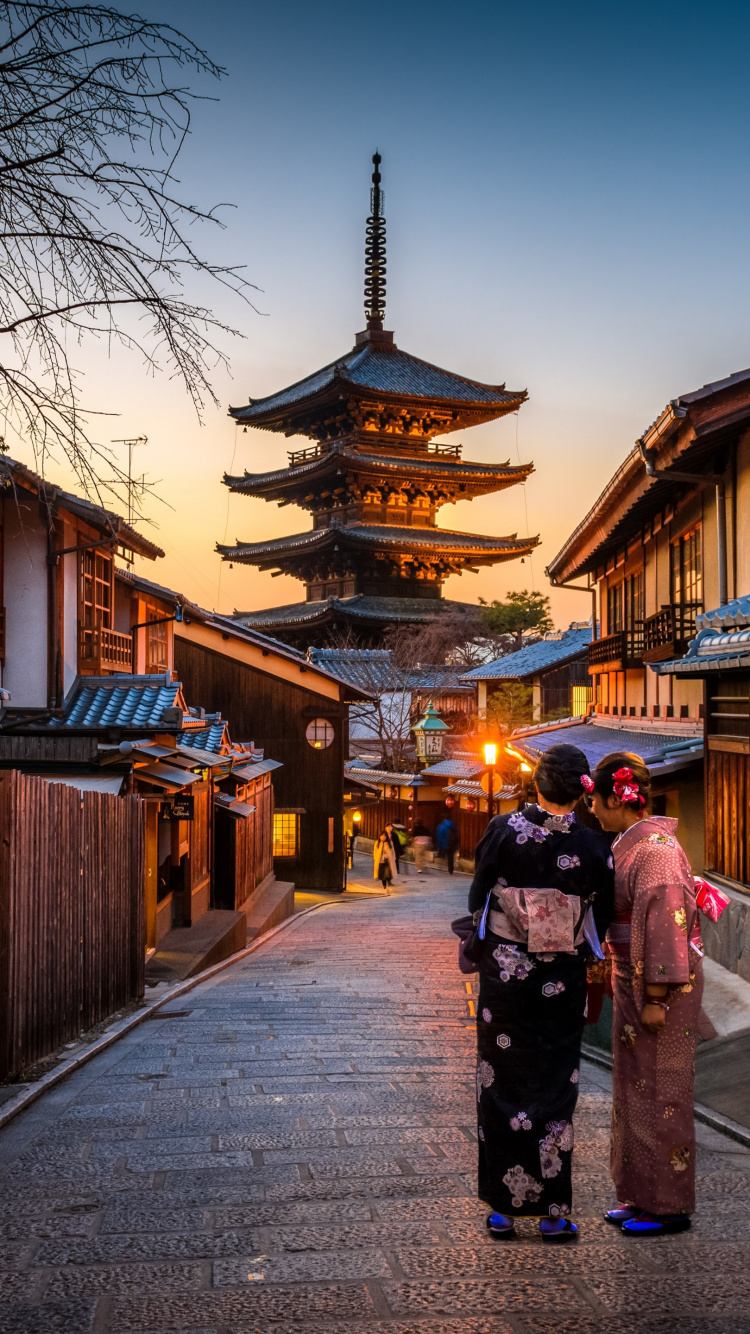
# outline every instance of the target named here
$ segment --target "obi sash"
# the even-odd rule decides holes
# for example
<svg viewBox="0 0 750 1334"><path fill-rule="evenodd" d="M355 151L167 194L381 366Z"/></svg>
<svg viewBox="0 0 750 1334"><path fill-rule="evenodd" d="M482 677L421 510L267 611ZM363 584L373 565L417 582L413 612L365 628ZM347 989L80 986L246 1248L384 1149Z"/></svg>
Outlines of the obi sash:
<svg viewBox="0 0 750 1334"><path fill-rule="evenodd" d="M559 889L523 888L498 886L493 890L493 899L499 906L490 908L488 924L492 934L523 944L531 954L574 953L577 946L586 940L597 957L603 957L590 903L583 913L580 896L568 895Z"/></svg>

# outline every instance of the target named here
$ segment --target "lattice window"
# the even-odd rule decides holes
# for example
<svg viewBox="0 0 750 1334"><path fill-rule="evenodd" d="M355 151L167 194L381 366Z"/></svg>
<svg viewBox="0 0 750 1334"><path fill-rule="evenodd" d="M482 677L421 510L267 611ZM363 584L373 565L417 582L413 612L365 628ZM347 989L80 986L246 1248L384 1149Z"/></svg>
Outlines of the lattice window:
<svg viewBox="0 0 750 1334"><path fill-rule="evenodd" d="M297 814L279 812L275 812L273 819L273 856L280 858L297 856L299 845L299 818Z"/></svg>
<svg viewBox="0 0 750 1334"><path fill-rule="evenodd" d="M701 529L698 527L682 535L671 544L671 566L672 602L677 604L702 603L703 594L702 573Z"/></svg>
<svg viewBox="0 0 750 1334"><path fill-rule="evenodd" d="M111 629L112 603L112 557L95 550L81 552L81 625L84 630L99 628Z"/></svg>
<svg viewBox="0 0 750 1334"><path fill-rule="evenodd" d="M623 627L623 585L619 582L617 585L608 587L607 592L607 634L610 635L622 631Z"/></svg>
<svg viewBox="0 0 750 1334"><path fill-rule="evenodd" d="M169 669L168 646L168 626L166 622L159 624L146 626L146 672L162 672ZM148 614L146 619L155 620L165 613L156 608L148 608Z"/></svg>
<svg viewBox="0 0 750 1334"><path fill-rule="evenodd" d="M316 718L306 728L306 739L311 747L318 750L327 748L332 744L334 737L334 730L332 724L325 719Z"/></svg>

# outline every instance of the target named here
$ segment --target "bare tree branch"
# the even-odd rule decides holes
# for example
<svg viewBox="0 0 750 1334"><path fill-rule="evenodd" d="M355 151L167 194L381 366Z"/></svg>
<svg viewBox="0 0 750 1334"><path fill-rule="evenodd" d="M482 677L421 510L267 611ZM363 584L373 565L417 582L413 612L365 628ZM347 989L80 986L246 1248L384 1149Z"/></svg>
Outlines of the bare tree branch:
<svg viewBox="0 0 750 1334"><path fill-rule="evenodd" d="M67 5L28 0L0 0L0 340L0 414L5 435L31 443L40 472L50 451L62 450L87 490L103 485L102 464L118 473L109 451L93 442L81 404L71 349L93 334L141 354L149 370L163 369L182 381L199 415L213 395L209 375L227 359L221 343L233 330L182 295L190 275L207 275L249 302L250 285L237 267L212 262L200 253L186 231L195 224L222 225L216 211L179 198L174 188L174 163L190 130L192 104L204 96L192 87L195 79L218 80L225 72L178 30L99 4ZM126 306L139 312L138 328L127 316Z"/></svg>

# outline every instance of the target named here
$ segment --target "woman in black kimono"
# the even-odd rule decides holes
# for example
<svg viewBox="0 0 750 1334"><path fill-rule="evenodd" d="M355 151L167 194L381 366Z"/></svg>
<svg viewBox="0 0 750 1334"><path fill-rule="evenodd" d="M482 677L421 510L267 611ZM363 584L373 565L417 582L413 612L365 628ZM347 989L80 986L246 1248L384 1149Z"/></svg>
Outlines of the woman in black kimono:
<svg viewBox="0 0 750 1334"><path fill-rule="evenodd" d="M478 1060L477 1074L479 1159L478 1194L492 1209L486 1225L495 1237L513 1233L513 1217L537 1217L545 1240L573 1239L578 1230L571 1220L572 1118L577 1099L581 1043L585 1020L587 965L593 956L601 957L600 945L614 912L614 873L608 838L577 822L573 809L585 792L581 777L590 775L588 761L579 748L565 744L552 746L538 762L534 777L538 801L517 813L493 818L477 849L476 872L469 894L469 909L477 915L487 909L477 1017Z"/></svg>

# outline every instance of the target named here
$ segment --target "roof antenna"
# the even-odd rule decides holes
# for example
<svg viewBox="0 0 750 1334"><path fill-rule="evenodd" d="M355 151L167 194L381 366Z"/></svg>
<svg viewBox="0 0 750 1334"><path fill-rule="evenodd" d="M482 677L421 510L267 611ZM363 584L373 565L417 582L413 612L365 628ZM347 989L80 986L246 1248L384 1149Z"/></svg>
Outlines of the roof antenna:
<svg viewBox="0 0 750 1334"><path fill-rule="evenodd" d="M374 168L370 193L371 213L367 220L366 236L364 304L368 330L382 332L386 304L385 295L386 278L385 219L383 215L384 193L380 187L381 177L379 169L382 158L377 151L372 158Z"/></svg>

